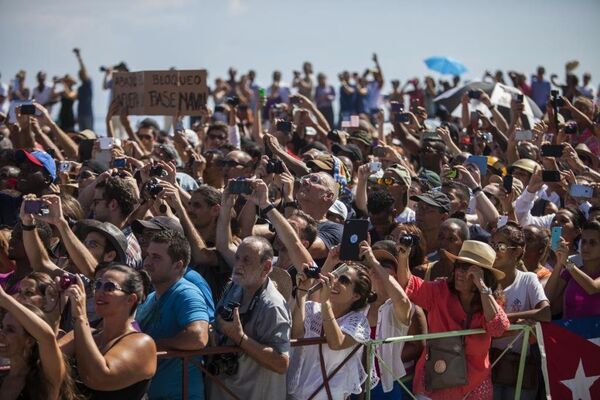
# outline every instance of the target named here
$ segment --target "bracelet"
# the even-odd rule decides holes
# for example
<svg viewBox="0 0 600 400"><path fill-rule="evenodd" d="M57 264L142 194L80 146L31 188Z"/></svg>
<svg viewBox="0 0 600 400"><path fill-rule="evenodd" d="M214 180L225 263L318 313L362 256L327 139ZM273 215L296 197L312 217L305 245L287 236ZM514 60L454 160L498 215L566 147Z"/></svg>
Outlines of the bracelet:
<svg viewBox="0 0 600 400"><path fill-rule="evenodd" d="M483 190L482 189L480 186L478 186L473 189L472 188L472 192L473 196L474 196Z"/></svg>
<svg viewBox="0 0 600 400"><path fill-rule="evenodd" d="M35 224L29 225L23 224L22 222L21 226L23 231L31 231L35 230L36 226Z"/></svg>
<svg viewBox="0 0 600 400"><path fill-rule="evenodd" d="M268 206L262 209L260 209L260 213L262 216L266 216L267 213L272 210L275 209L275 205L272 203L271 202Z"/></svg>
<svg viewBox="0 0 600 400"><path fill-rule="evenodd" d="M244 333L241 338L238 344L238 347L241 347L242 343L243 342L246 337L247 339L247 335Z"/></svg>

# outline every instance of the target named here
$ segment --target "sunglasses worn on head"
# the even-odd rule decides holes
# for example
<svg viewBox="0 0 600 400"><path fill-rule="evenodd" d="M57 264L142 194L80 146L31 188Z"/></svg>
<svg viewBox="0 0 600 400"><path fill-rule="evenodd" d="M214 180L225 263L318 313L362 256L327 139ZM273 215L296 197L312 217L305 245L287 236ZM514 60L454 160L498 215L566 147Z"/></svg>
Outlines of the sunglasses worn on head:
<svg viewBox="0 0 600 400"><path fill-rule="evenodd" d="M97 280L94 285L94 287L96 291L101 290L108 293L112 293L116 291L121 291L125 293L130 294L131 293L123 289L117 284L113 282L109 281L105 281Z"/></svg>
<svg viewBox="0 0 600 400"><path fill-rule="evenodd" d="M497 244L492 244L491 246L495 251L500 252L505 252L509 249L514 249L519 247L517 246L508 246L507 244L503 243L495 243Z"/></svg>

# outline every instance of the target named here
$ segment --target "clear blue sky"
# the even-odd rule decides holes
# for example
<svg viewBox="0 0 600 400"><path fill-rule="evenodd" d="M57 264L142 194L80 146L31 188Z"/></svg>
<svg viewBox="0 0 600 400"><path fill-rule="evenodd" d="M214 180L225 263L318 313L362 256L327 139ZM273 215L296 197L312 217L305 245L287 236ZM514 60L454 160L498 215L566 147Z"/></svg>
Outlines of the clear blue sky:
<svg viewBox="0 0 600 400"><path fill-rule="evenodd" d="M362 71L371 65L371 53L377 51L389 87L389 79L397 78L402 81L428 73L422 59L432 55L447 55L462 61L470 70L464 77L471 79L480 77L485 69L514 69L530 74L540 64L563 77L565 60L576 59L581 62L577 74L590 71L596 88L600 78L600 55L598 44L600 36L600 0L569 1L559 0L457 0L453 1L431 0L375 0L365 1L341 0L209 0L150 0L56 1L32 0L26 1L0 0L0 36L3 40L0 68L1 80L6 83L20 68L28 71L28 84L33 87L35 72L43 68L51 76L78 72L72 48L79 47L95 83L95 115L105 114L108 94L101 90L102 75L98 70L99 66L125 60L133 70L167 69L173 66L183 69L207 68L210 82L217 76L224 76L230 64L243 72L252 67L258 72L258 82L269 83L272 70L280 69L289 83L293 69L299 69L303 61L310 60L317 71L330 75L330 82L337 83L336 74L343 69Z"/></svg>

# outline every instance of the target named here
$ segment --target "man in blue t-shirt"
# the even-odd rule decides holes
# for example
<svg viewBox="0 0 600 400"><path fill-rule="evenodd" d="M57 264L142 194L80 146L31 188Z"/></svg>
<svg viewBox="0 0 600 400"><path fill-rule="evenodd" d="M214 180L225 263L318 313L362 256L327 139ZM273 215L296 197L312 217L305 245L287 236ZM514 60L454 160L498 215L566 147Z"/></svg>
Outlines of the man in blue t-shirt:
<svg viewBox="0 0 600 400"><path fill-rule="evenodd" d="M144 268L149 274L155 290L138 309L136 319L143 331L154 339L159 350L199 350L205 347L208 341L209 322L213 317L209 312L204 296L195 285L183 278L191 257L191 251L188 241L181 233L171 230L161 230L151 238L144 261ZM149 392L150 399L169 399L182 397L182 363L180 359L172 358L159 360L156 374L152 380ZM199 400L204 398L204 389L201 373L190 363L189 370L189 399Z"/></svg>

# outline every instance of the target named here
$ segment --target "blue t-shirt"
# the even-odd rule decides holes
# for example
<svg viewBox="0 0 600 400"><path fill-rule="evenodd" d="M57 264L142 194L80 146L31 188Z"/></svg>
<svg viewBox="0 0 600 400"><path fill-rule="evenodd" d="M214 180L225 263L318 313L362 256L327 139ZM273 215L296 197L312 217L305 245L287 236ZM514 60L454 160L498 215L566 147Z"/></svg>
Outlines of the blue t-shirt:
<svg viewBox="0 0 600 400"><path fill-rule="evenodd" d="M147 334L156 340L175 336L191 323L197 321L210 321L207 305L201 292L194 284L182 278L158 299L156 297L156 292L151 293L143 304L138 307L136 318L143 332ZM182 394L181 382L182 378L182 363L180 358L158 360L157 372L151 382L149 393L150 399L168 399L181 398ZM190 362L189 367L189 399L200 400L204 399L204 387L201 372Z"/></svg>
<svg viewBox="0 0 600 400"><path fill-rule="evenodd" d="M184 273L184 278L196 286L201 292L204 298L207 308L208 313L210 320L208 321L212 324L214 321L215 309L214 302L211 289L209 285L202 275L196 271L188 267L185 274Z"/></svg>

